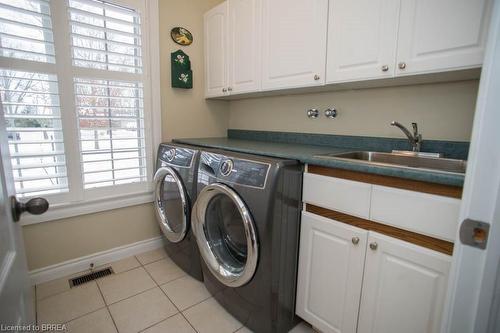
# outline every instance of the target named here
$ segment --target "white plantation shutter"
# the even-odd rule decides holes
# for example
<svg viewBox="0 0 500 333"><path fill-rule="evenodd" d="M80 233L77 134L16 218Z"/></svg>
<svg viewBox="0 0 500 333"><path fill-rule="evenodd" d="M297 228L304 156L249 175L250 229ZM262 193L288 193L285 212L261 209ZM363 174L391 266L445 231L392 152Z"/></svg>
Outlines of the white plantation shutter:
<svg viewBox="0 0 500 333"><path fill-rule="evenodd" d="M103 1L93 0L69 0L69 12L71 28L72 55L75 66L133 73L142 73L141 31L139 15L133 10L111 4Z"/></svg>
<svg viewBox="0 0 500 333"><path fill-rule="evenodd" d="M52 206L72 207L81 212L91 207L107 207L149 202L151 198L151 183L154 151L151 108L153 101L149 36L152 28L144 26L154 2L138 0L0 0L0 96L7 125L8 139L17 195L27 197L42 195L47 198ZM84 203L85 209L75 208L78 203ZM156 99L155 106L159 110Z"/></svg>
<svg viewBox="0 0 500 333"><path fill-rule="evenodd" d="M139 14L134 10L98 0L68 0L69 7L68 12L71 31L71 52L73 65L80 68L78 72L83 73L88 69L88 76L74 78L75 105L78 122L83 183L85 189L134 183L147 182L146 142L144 112L143 71L141 25ZM124 76L131 80L123 80Z"/></svg>
<svg viewBox="0 0 500 333"><path fill-rule="evenodd" d="M61 120L61 114L57 84L57 78L53 75L0 69L0 91L6 122L7 131L16 191L19 196L29 196L43 194L57 193L68 191L68 186Z"/></svg>
<svg viewBox="0 0 500 333"><path fill-rule="evenodd" d="M75 78L75 92L82 159L83 180L85 188L99 187L146 181L146 166L143 99L143 89L142 84L133 82L98 80L94 80Z"/></svg>
<svg viewBox="0 0 500 333"><path fill-rule="evenodd" d="M42 62L55 63L54 37L53 36L49 2L45 0L0 0L0 55L4 57L9 57Z"/></svg>

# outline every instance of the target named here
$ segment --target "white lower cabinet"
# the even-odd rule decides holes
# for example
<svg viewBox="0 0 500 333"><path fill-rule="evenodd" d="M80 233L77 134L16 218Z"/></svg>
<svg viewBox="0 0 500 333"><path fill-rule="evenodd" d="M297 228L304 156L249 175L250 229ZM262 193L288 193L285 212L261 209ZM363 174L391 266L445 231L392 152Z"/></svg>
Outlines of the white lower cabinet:
<svg viewBox="0 0 500 333"><path fill-rule="evenodd" d="M451 260L450 256L370 231L368 239L368 244L363 281L361 303L357 333L430 333L439 332L449 271Z"/></svg>
<svg viewBox="0 0 500 333"><path fill-rule="evenodd" d="M306 212L302 214L296 313L322 332L349 333L359 332L386 333L431 333L439 331L451 257L447 255L380 234Z"/></svg>
<svg viewBox="0 0 500 333"><path fill-rule="evenodd" d="M359 306L366 244L368 235L367 231L303 211L301 226L299 265L296 311L298 315L322 331L344 333L355 332Z"/></svg>

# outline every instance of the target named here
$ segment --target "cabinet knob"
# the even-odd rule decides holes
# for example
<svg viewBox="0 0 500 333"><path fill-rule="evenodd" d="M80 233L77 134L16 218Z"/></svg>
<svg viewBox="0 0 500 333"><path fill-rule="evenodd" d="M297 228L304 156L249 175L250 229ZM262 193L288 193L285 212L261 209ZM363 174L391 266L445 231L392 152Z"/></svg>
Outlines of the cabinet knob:
<svg viewBox="0 0 500 333"><path fill-rule="evenodd" d="M358 244L360 240L359 237L354 237L352 238L352 242L355 246L356 245Z"/></svg>
<svg viewBox="0 0 500 333"><path fill-rule="evenodd" d="M375 242L373 242L369 244L370 249L372 250L376 250L378 248L378 244Z"/></svg>
<svg viewBox="0 0 500 333"><path fill-rule="evenodd" d="M387 65L383 65L381 68L381 69L383 72L387 72L389 70L389 66Z"/></svg>
<svg viewBox="0 0 500 333"><path fill-rule="evenodd" d="M404 62L400 62L398 65L399 69L405 69L406 67L406 63Z"/></svg>
<svg viewBox="0 0 500 333"><path fill-rule="evenodd" d="M314 80L317 80L315 81L320 80L320 76L316 74L315 76L314 74Z"/></svg>
<svg viewBox="0 0 500 333"><path fill-rule="evenodd" d="M226 88L222 88L222 92L224 93L228 91L227 90Z"/></svg>
<svg viewBox="0 0 500 333"><path fill-rule="evenodd" d="M232 87L228 87L227 90L230 92L233 90Z"/></svg>

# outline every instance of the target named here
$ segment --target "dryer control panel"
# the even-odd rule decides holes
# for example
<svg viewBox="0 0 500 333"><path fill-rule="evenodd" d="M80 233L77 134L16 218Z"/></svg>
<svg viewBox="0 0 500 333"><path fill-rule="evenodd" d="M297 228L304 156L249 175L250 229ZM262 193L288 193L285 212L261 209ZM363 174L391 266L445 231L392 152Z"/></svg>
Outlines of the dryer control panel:
<svg viewBox="0 0 500 333"><path fill-rule="evenodd" d="M270 164L266 163L242 159L233 158L217 154L204 152L203 151L201 159L201 164L200 168L226 183L230 183L259 188L264 188L266 183L267 178L270 167Z"/></svg>
<svg viewBox="0 0 500 333"><path fill-rule="evenodd" d="M158 154L159 158L163 164L164 163L168 165L172 165L180 167L184 167L186 168L191 167L195 152L194 150L186 148L176 147L171 146L167 145L161 145Z"/></svg>

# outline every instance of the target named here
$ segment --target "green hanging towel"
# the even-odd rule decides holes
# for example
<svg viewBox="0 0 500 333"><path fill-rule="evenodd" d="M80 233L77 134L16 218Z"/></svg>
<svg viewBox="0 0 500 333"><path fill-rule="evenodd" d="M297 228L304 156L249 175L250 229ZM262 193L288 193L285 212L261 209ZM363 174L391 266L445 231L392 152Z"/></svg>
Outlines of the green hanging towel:
<svg viewBox="0 0 500 333"><path fill-rule="evenodd" d="M173 88L191 89L193 85L193 73L191 69L191 65L188 54L187 56L181 49L171 53L171 84Z"/></svg>

